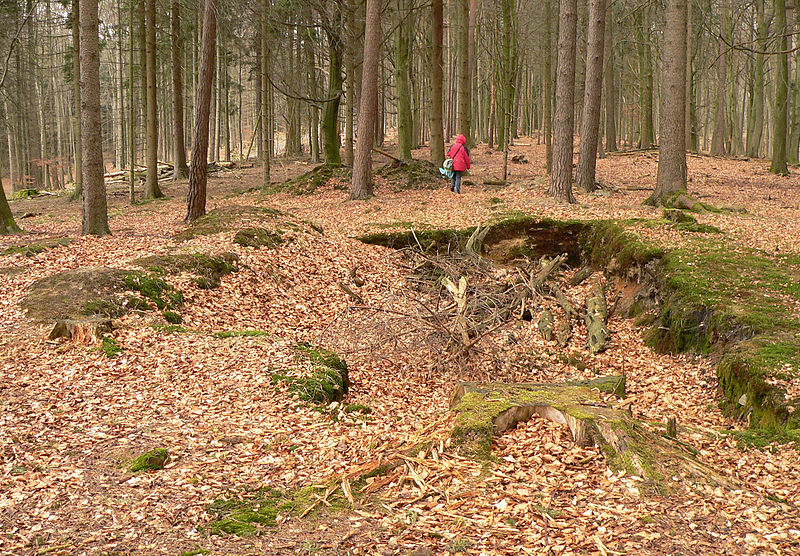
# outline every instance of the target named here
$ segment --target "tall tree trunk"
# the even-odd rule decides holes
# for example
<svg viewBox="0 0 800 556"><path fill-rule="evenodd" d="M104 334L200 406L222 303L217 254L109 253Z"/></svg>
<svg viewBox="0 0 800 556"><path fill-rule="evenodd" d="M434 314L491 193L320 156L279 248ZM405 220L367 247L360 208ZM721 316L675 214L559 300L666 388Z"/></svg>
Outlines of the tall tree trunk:
<svg viewBox="0 0 800 556"><path fill-rule="evenodd" d="M596 190L595 181L597 151L599 131L602 88L604 48L604 36L606 25L606 0L590 0L589 9L589 24L587 46L586 79L584 94L584 103L583 117L581 121L580 150L579 160L576 173L576 185L578 189L589 192Z"/></svg>
<svg viewBox="0 0 800 556"><path fill-rule="evenodd" d="M330 100L324 103L321 126L326 163L337 165L341 164L338 123L338 116L342 90L342 48L341 37L338 26L341 21L341 0L332 0L327 3L331 12L331 26L327 28L329 53L329 78L327 96Z"/></svg>
<svg viewBox="0 0 800 556"><path fill-rule="evenodd" d="M353 179L350 194L350 199L366 199L372 195L372 159L371 155L373 144L378 101L377 81L381 39L380 0L367 0L366 7L366 22L361 93L359 114L358 135L353 170Z"/></svg>
<svg viewBox="0 0 800 556"><path fill-rule="evenodd" d="M727 47L722 40L718 41L719 55L716 60L717 68L716 100L714 110L714 125L711 148L711 154L715 156L723 156L729 153L726 143L726 99L727 71L728 68L726 52ZM728 11L728 7L730 0L721 0L720 4L720 8L722 15L722 33L727 27Z"/></svg>
<svg viewBox="0 0 800 556"><path fill-rule="evenodd" d="M81 114L81 87L80 82L81 74L80 51L80 21L79 0L73 0L72 7L72 20L71 24L72 46L73 99L74 103L73 118L73 126L76 131L76 138L74 146L75 189L71 198L75 200L82 198L83 186L83 169L82 141L80 135L81 123L82 119Z"/></svg>
<svg viewBox="0 0 800 556"><path fill-rule="evenodd" d="M606 152L612 152L617 151L616 104L616 97L614 67L613 28L613 21L612 0L608 0L606 4L606 30L604 40L605 57L604 82L605 90L604 94L605 114L605 148Z"/></svg>
<svg viewBox="0 0 800 556"><path fill-rule="evenodd" d="M787 28L785 0L775 0L775 32L778 37L777 44L777 66L775 100L773 122L773 152L770 172L781 175L788 175L787 158L787 105L789 76L788 69L787 39L786 34Z"/></svg>
<svg viewBox="0 0 800 556"><path fill-rule="evenodd" d="M135 74L134 69L135 44L134 37L135 11L134 4L131 0L129 8L129 17L130 21L129 34L129 66L128 70L129 84L128 82L129 96L128 146L129 168L129 202L133 205L135 202L135 172L136 150L136 129L135 125L136 117L136 111L134 81Z"/></svg>
<svg viewBox="0 0 800 556"><path fill-rule="evenodd" d="M399 24L396 32L395 55L395 76L397 103L398 152L401 159L411 159L411 151L413 139L413 125L410 90L409 86L414 26L414 20L411 0L398 0L398 12Z"/></svg>
<svg viewBox="0 0 800 556"><path fill-rule="evenodd" d="M458 50L456 57L458 64L458 131L467 138L467 144L472 144L471 135L470 75L468 54L469 30L469 0L456 0L458 13L457 20L458 38L457 42Z"/></svg>
<svg viewBox="0 0 800 556"><path fill-rule="evenodd" d="M155 16L155 0L145 0L146 55L147 107L147 146L146 161L147 171L145 193L145 198L158 198L163 196L158 183L158 117L156 71L156 53L157 55Z"/></svg>
<svg viewBox="0 0 800 556"><path fill-rule="evenodd" d="M432 19L431 28L432 40L431 101L430 123L431 131L431 142L430 146L431 160L437 167L441 166L445 158L444 147L443 120L443 0L432 0Z"/></svg>
<svg viewBox="0 0 800 556"><path fill-rule="evenodd" d="M16 223L6 197L3 184L2 183L2 171L0 171L0 235L5 235L20 232L20 229Z"/></svg>
<svg viewBox="0 0 800 556"><path fill-rule="evenodd" d="M655 139L654 135L653 114L653 78L652 55L650 44L650 28L649 5L641 4L637 13L637 47L639 74L639 85L640 133L639 148L646 149L651 147Z"/></svg>
<svg viewBox="0 0 800 556"><path fill-rule="evenodd" d="M100 61L98 0L81 0L79 8L80 30L81 86L81 138L83 146L83 207L82 234L105 235L110 234L107 215L107 205L103 163L100 82Z"/></svg>
<svg viewBox="0 0 800 556"><path fill-rule="evenodd" d="M656 189L647 202L651 204L661 204L675 193L686 189L687 180L685 119L686 59L686 0L666 0L666 27L664 33L664 51L663 86L661 110L659 142L659 159Z"/></svg>
<svg viewBox="0 0 800 556"><path fill-rule="evenodd" d="M174 163L173 180L183 179L188 176L188 168L186 160L186 151L184 137L183 77L181 24L180 13L180 0L171 0L171 43L172 65L173 103Z"/></svg>
<svg viewBox="0 0 800 556"><path fill-rule="evenodd" d="M575 65L577 11L577 0L560 0L558 52L554 135L553 144L553 166L548 194L562 202L574 203L572 174L573 160L574 120Z"/></svg>
<svg viewBox="0 0 800 556"><path fill-rule="evenodd" d="M747 156L756 158L760 155L764 126L765 55L756 52L753 63L753 91L750 104L751 108L748 120L748 132L746 152ZM765 13L765 0L755 0L757 24L757 49L761 52L766 51L769 28L769 22Z"/></svg>
<svg viewBox="0 0 800 556"><path fill-rule="evenodd" d="M272 111L271 100L271 86L269 76L270 66L269 59L270 55L269 48L269 25L268 20L269 0L264 0L264 4L261 21L260 43L262 84L261 97L261 127L263 131L262 138L262 179L264 188L269 188L271 179L272 129L271 115Z"/></svg>
<svg viewBox="0 0 800 556"><path fill-rule="evenodd" d="M552 161L553 157L552 146L553 121L552 108L553 97L552 76L552 0L544 0L545 38L544 67L544 127L546 151L546 165L548 174L552 173Z"/></svg>
<svg viewBox="0 0 800 556"><path fill-rule="evenodd" d="M217 0L205 0L203 24L203 32L201 42L201 55L196 106L195 126L189 180L188 206L186 220L190 223L205 214L207 177L207 165L209 138L209 128L211 97L215 65L217 10Z"/></svg>
<svg viewBox="0 0 800 556"><path fill-rule="evenodd" d="M355 15L357 5L354 0L347 0L347 20L346 31L348 35L348 44L346 48L346 111L345 134L345 164L352 167L354 160L354 126L356 91L356 38L359 34L356 28ZM315 136L315 125L312 129L312 159L318 158L318 153L314 154L314 144L317 140ZM310 43L308 40L308 55L311 61L311 71L313 71L313 52L310 47ZM311 83L316 95L316 82L315 75L311 74ZM312 106L311 112L316 124L316 108Z"/></svg>

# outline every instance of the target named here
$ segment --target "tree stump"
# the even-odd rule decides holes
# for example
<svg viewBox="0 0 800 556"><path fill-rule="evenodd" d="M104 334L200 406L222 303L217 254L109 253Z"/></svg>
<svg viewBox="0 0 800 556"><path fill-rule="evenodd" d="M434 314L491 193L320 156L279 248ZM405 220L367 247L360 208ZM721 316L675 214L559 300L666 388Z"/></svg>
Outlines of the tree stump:
<svg viewBox="0 0 800 556"><path fill-rule="evenodd" d="M554 333L556 341L559 347L566 347L572 337L572 329L568 318L564 317L559 319L555 326Z"/></svg>
<svg viewBox="0 0 800 556"><path fill-rule="evenodd" d="M80 320L70 319L65 319L57 321L49 336L50 341L60 338L67 338L77 343L86 344L101 340L104 334L111 332L113 327L111 319L100 317L94 317Z"/></svg>
<svg viewBox="0 0 800 556"><path fill-rule="evenodd" d="M451 438L456 449L462 454L479 459L490 459L492 438L537 415L569 427L575 442L582 446L596 445L603 452L609 468L642 478L644 494L663 495L673 491L676 482L701 483L729 487L732 483L727 477L696 458L697 451L683 443L669 439L642 422L633 418L628 411L611 407L606 404L601 393L621 397L625 396L625 378L616 376L586 381L552 384L521 383L517 384L495 383L484 385L468 382L459 383L451 398L451 406L458 414Z"/></svg>
<svg viewBox="0 0 800 556"><path fill-rule="evenodd" d="M549 309L545 309L540 315L538 323L538 329L544 340L549 341L553 339L554 321L554 317L552 313Z"/></svg>

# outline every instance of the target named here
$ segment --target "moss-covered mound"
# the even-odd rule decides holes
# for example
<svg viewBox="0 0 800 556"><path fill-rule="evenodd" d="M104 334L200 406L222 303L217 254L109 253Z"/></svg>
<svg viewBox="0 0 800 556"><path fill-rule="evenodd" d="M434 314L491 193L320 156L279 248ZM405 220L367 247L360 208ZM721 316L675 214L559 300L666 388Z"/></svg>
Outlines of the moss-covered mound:
<svg viewBox="0 0 800 556"><path fill-rule="evenodd" d="M198 219L187 228L175 235L175 241L186 241L196 237L216 234L232 230L247 224L255 224L274 220L284 215L280 210L264 207L233 205L215 209Z"/></svg>
<svg viewBox="0 0 800 556"><path fill-rule="evenodd" d="M352 178L352 169L346 166L330 164L322 164L303 174L295 178L271 187L270 192L285 192L297 195L313 194L317 189L331 184L334 188L345 190L349 187L349 183Z"/></svg>
<svg viewBox="0 0 800 556"><path fill-rule="evenodd" d="M443 181L436 166L428 160L418 160L414 159L400 162L392 162L381 167L375 172L376 176L386 179L389 183L393 190L397 191L421 189L434 189L442 186Z"/></svg>
<svg viewBox="0 0 800 556"><path fill-rule="evenodd" d="M234 243L244 247L252 247L257 248L264 247L268 249L274 248L284 243L287 239L280 232L258 227L247 227L238 231L234 238Z"/></svg>
<svg viewBox="0 0 800 556"><path fill-rule="evenodd" d="M32 285L29 293L23 301L22 305L29 317L37 321L48 321L98 315L117 317L134 310L177 310L183 303L183 295L157 275L148 272L132 271L100 267L85 267L56 274L39 280Z"/></svg>
<svg viewBox="0 0 800 556"><path fill-rule="evenodd" d="M8 247L0 252L0 255L8 255L21 254L28 257L59 247L69 245L73 240L69 238L52 238L30 243L14 245Z"/></svg>
<svg viewBox="0 0 800 556"><path fill-rule="evenodd" d="M174 274L188 272L197 275L196 284L203 289L213 289L219 287L222 277L237 271L238 256L233 253L224 253L217 255L211 255L200 253L192 254L176 254L154 255L134 260L133 264L145 268L151 272L157 274L169 273Z"/></svg>

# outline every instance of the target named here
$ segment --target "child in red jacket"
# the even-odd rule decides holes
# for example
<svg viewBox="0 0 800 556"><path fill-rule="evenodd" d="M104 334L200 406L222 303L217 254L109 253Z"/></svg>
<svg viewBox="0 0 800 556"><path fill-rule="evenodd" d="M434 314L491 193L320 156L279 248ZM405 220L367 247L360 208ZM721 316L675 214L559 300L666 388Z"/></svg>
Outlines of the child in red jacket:
<svg viewBox="0 0 800 556"><path fill-rule="evenodd" d="M463 172L469 169L471 164L469 151L466 145L466 139L464 135L458 135L456 142L447 153L447 157L453 160L453 173L450 190L460 194L461 184L461 179Z"/></svg>

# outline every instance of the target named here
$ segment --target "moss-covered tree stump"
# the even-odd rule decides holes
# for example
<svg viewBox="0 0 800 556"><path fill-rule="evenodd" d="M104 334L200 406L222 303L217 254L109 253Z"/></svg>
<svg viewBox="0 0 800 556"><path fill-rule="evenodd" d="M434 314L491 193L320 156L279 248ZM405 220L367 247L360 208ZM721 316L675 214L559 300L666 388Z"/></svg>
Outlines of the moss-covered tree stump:
<svg viewBox="0 0 800 556"><path fill-rule="evenodd" d="M644 423L635 419L625 410L607 406L601 393L624 397L625 389L624 377L609 377L594 380L557 384L507 384L497 383L482 385L466 382L457 386L451 399L451 406L458 414L451 438L458 451L471 457L488 460L491 456L492 438L537 415L569 427L575 442L581 446L597 446L603 452L610 469L641 477L644 481L644 492L650 494L665 494L671 491L673 481L727 486L731 483L725 476L697 459L694 450L681 442L666 438Z"/></svg>

